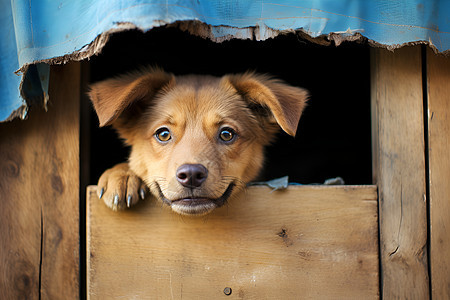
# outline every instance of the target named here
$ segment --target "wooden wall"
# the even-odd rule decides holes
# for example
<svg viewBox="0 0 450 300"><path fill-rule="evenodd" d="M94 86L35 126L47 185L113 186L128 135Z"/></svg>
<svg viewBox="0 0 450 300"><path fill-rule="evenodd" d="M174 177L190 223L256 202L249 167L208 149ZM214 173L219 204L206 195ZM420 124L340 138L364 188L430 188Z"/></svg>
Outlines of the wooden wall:
<svg viewBox="0 0 450 300"><path fill-rule="evenodd" d="M386 299L450 299L450 293L450 181L450 59L434 53L425 47L416 46L402 48L393 52L381 49L372 49L371 63L373 134L373 159L374 181L379 187L379 214L381 278L381 295Z"/></svg>
<svg viewBox="0 0 450 300"><path fill-rule="evenodd" d="M373 158L374 181L379 187L379 211L381 278L382 297L386 299L426 299L429 294L427 236L427 218L426 185L423 99L422 84L422 64L421 47L406 47L392 52L382 49L373 49L371 66L373 130Z"/></svg>
<svg viewBox="0 0 450 300"><path fill-rule="evenodd" d="M10 123L0 124L0 299L77 299L79 295L79 113L80 68L78 63L72 63L64 66L52 67L49 94L51 98L47 112L37 107L32 108L26 121L16 120Z"/></svg>

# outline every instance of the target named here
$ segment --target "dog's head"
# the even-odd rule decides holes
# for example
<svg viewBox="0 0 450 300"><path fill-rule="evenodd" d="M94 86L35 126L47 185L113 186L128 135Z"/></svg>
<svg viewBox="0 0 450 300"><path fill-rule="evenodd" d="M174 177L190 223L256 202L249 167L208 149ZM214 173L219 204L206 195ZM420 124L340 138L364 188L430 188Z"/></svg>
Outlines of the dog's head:
<svg viewBox="0 0 450 300"><path fill-rule="evenodd" d="M295 135L298 123L307 99L307 90L291 86L263 75L249 73L234 75L227 75L221 78L209 76L196 76L192 75L176 77L157 69L149 69L96 83L91 88L90 95L100 122L100 126L112 125L131 148L129 163L130 169L143 179L154 194L178 213L201 215L223 205L229 197L234 195L259 173L263 162L263 149L273 138L276 131L280 127L291 136Z"/></svg>

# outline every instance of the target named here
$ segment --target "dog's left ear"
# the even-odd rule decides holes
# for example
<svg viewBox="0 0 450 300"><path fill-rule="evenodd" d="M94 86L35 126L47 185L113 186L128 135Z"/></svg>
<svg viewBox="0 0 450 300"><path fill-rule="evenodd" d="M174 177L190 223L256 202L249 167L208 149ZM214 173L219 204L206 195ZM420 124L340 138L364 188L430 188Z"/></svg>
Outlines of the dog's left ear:
<svg viewBox="0 0 450 300"><path fill-rule="evenodd" d="M291 136L295 136L299 120L304 109L308 98L308 94L307 90L298 87L294 87L287 84L280 80L273 79L265 75L250 73L245 74L225 75L222 82L231 84L241 96L248 101L266 108L270 110L275 120L283 130Z"/></svg>

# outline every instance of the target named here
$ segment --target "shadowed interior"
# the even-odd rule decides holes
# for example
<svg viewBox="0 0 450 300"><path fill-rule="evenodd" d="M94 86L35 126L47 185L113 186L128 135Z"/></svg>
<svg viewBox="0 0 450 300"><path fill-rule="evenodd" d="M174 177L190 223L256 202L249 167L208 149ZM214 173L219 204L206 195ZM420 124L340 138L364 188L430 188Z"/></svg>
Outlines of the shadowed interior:
<svg viewBox="0 0 450 300"><path fill-rule="evenodd" d="M258 179L265 180L289 175L291 181L302 183L320 183L329 178L340 176L349 184L370 184L372 174L371 165L369 49L367 45L351 44L345 43L339 47L314 45L292 34L261 42L245 40L234 40L218 44L171 28L158 28L146 33L131 31L113 35L101 54L91 59L91 81L94 82L138 68L143 65L157 65L176 75L189 74L208 74L219 76L229 73L239 73L251 70L261 73L268 73L294 86L304 87L309 90L311 95L309 103L300 121L295 139L280 131L276 142L267 148L265 168ZM108 128L99 129L96 115L92 111L90 182L94 184L104 170L119 162L125 161L129 150L123 146L112 129Z"/></svg>

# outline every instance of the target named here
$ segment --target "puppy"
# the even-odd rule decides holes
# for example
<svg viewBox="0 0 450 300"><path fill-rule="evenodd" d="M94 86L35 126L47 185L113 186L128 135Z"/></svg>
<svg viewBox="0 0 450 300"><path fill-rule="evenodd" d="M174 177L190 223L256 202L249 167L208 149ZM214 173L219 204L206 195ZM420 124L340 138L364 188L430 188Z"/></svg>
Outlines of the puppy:
<svg viewBox="0 0 450 300"><path fill-rule="evenodd" d="M181 215L204 215L225 204L227 200L242 191L248 182L256 177L263 164L263 147L269 144L280 127L288 134L294 136L308 96L307 91L301 88L293 87L264 75L249 73L219 77L190 75L176 77L159 69L146 69L93 84L89 93L101 126L112 125L131 150L128 163L119 164L103 173L98 182L98 196L113 210L122 209L134 205L150 191L157 198Z"/></svg>

